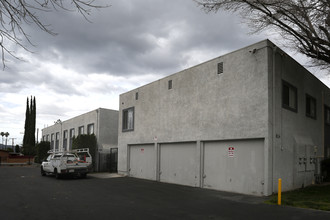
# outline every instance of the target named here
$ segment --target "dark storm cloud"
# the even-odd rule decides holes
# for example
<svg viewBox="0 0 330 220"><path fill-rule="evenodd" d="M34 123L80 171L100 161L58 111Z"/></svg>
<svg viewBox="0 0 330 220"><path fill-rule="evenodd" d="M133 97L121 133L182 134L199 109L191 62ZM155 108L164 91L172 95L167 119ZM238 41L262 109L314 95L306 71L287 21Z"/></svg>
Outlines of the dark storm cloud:
<svg viewBox="0 0 330 220"><path fill-rule="evenodd" d="M209 48L213 50L224 51L233 50L257 40L246 37L247 30L243 29L238 25L239 21L234 15L219 13L206 14L198 8L195 2L191 0L172 1L164 0L134 0L128 1L114 0L110 1L111 7L99 10L93 10L90 19L92 23L87 22L83 17L76 13L60 12L45 14L45 23L51 24L52 29L60 35L56 36L49 36L37 30L30 30L33 41L38 45L36 49L40 57L51 62L60 63L66 68L70 68L82 73L105 73L113 75L139 75L148 73L163 74L170 74L178 70L187 63L185 54L193 50L205 50ZM169 40L169 45L164 49L157 43L158 39ZM177 32L178 36L174 37L170 35Z"/></svg>

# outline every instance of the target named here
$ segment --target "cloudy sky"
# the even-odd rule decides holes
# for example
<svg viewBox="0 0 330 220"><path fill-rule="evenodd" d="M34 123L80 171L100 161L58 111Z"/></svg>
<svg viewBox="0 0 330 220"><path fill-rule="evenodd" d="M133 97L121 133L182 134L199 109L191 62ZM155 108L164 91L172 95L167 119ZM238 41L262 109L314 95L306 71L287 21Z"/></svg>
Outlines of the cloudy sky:
<svg viewBox="0 0 330 220"><path fill-rule="evenodd" d="M26 30L36 47L29 47L33 52L32 54L16 47L16 55L24 59L24 62L7 57L6 69L0 71L0 131L9 132L11 138L15 138L15 144L21 144L23 136L26 105L26 98L32 95L36 97L37 107L37 128L39 128L39 140L43 127L52 125L58 119L65 120L100 107L118 110L120 94L173 73L268 38L283 48L283 43L280 38L268 32L255 35L248 34L249 30L241 21L240 17L234 14L222 12L206 14L191 0L99 0L100 4L112 4L107 9L93 10L87 22L78 12L67 12L59 11L47 13L40 13L39 17L59 35L52 36L42 32L33 26L25 26ZM330 87L329 76L314 68L313 73ZM307 60L303 56L290 51L286 51L303 65L307 64Z"/></svg>

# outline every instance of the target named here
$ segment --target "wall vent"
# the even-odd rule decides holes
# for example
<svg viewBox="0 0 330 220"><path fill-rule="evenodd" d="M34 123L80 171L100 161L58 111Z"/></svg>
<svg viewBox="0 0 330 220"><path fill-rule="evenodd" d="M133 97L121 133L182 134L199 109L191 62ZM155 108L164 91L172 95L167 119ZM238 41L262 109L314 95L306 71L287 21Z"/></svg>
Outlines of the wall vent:
<svg viewBox="0 0 330 220"><path fill-rule="evenodd" d="M218 74L224 73L223 72L223 62L219 62L221 63L218 63Z"/></svg>
<svg viewBox="0 0 330 220"><path fill-rule="evenodd" d="M172 89L172 80L169 80L168 83L168 88L169 90Z"/></svg>

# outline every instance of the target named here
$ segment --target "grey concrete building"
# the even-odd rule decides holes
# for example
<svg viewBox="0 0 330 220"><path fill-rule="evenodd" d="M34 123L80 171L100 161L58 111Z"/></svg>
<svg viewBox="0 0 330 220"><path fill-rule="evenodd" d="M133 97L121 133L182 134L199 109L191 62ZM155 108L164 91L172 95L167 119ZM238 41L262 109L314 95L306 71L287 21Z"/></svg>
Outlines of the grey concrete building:
<svg viewBox="0 0 330 220"><path fill-rule="evenodd" d="M281 177L283 190L289 190L312 184L319 173L319 161L324 157L329 157L330 149L330 109L330 89L282 50L268 40L260 42L200 64L120 95L118 145L119 155L118 172L134 177L205 188L263 196L277 192L277 182Z"/></svg>
<svg viewBox="0 0 330 220"><path fill-rule="evenodd" d="M58 121L53 125L42 129L42 140L51 142L51 149L64 150L71 150L73 137L76 137L80 134L95 134L97 142L98 153L95 158L97 167L96 168L97 171L106 171L110 169L109 158L111 152L115 153L117 152L118 134L118 111L102 108L98 108L98 109L91 111L73 118L69 119L65 121Z"/></svg>

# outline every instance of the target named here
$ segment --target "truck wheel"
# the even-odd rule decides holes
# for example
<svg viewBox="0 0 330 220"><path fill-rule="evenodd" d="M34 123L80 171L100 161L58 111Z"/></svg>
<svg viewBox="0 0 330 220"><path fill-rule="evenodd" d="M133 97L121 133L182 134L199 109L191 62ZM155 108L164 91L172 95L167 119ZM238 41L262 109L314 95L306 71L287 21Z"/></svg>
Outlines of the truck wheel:
<svg viewBox="0 0 330 220"><path fill-rule="evenodd" d="M81 173L81 178L86 178L87 177L87 173L83 173L82 175Z"/></svg>
<svg viewBox="0 0 330 220"><path fill-rule="evenodd" d="M60 179L60 175L57 171L57 169L55 169L54 172L56 179Z"/></svg>
<svg viewBox="0 0 330 220"><path fill-rule="evenodd" d="M41 175L44 176L46 175L46 172L44 171L42 165L41 168Z"/></svg>

